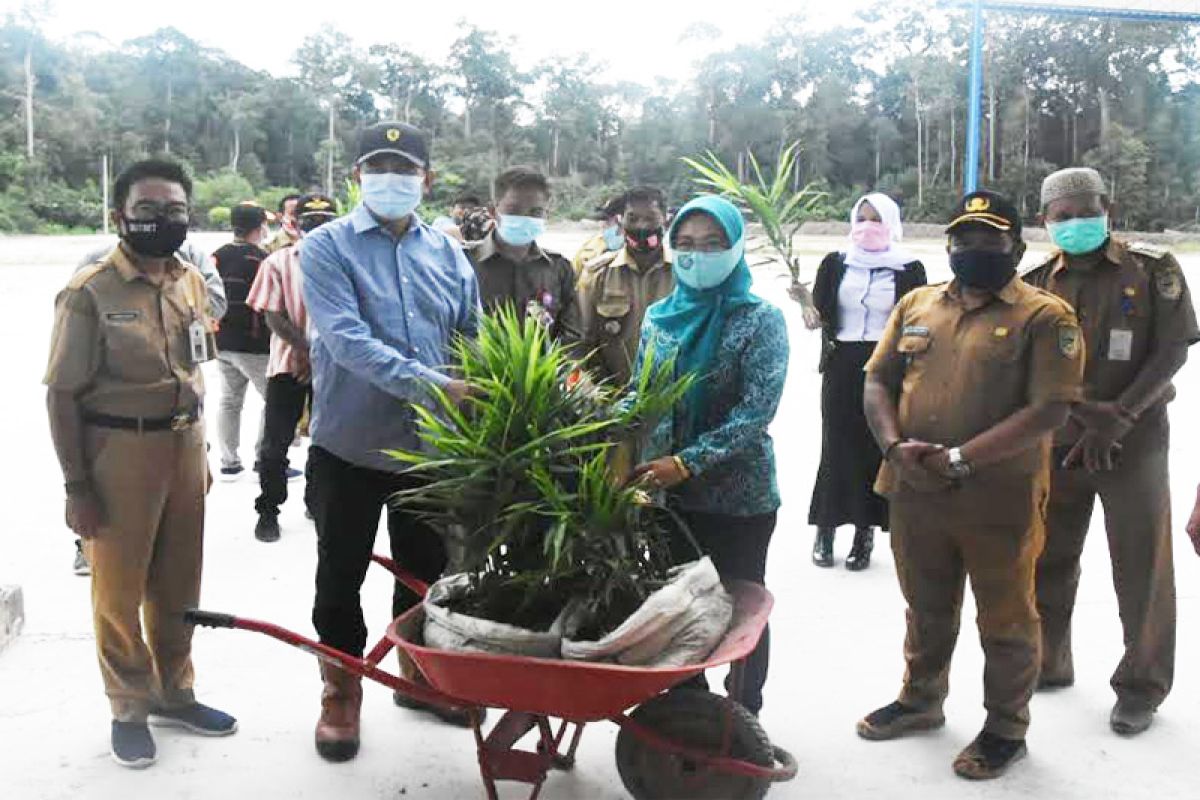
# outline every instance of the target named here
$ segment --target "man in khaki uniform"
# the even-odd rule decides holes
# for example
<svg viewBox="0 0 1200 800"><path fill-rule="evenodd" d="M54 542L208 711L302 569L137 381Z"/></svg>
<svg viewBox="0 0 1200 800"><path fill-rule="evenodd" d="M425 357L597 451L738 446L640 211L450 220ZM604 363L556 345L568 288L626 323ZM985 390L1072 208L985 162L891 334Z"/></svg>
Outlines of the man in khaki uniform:
<svg viewBox="0 0 1200 800"><path fill-rule="evenodd" d="M112 709L112 757L126 767L146 767L155 761L157 751L146 722L185 728L206 735L227 735L237 730L234 718L194 701L190 625L183 623L183 611L198 604L206 491L210 482L201 412L203 385L199 363L211 357L213 347L204 279L195 268L173 256L186 235L191 182L178 163L146 160L129 167L116 181L114 221L123 238L120 246L104 259L76 273L58 298L46 380L51 432L65 479L67 524L83 538L92 570L93 621L102 676Z"/></svg>
<svg viewBox="0 0 1200 800"><path fill-rule="evenodd" d="M1024 278L1033 285L1051 291L1073 305L1081 321L1087 353L1083 398L1066 425L1056 432L1046 548L1038 564L1037 599L1042 621L1042 687L1069 686L1074 680L1071 640L1071 618L1080 576L1080 559L1097 495L1103 505L1115 586L1124 633L1125 653L1110 681L1117 697L1109 722L1115 732L1131 736L1149 728L1155 711L1171 689L1175 656L1176 606L1172 554L1167 403L1175 396L1171 378L1186 363L1188 347L1200 337L1187 284L1177 261L1166 250L1143 244L1127 244L1109 235L1106 190L1101 176L1092 169L1075 168L1054 173L1043 182L1042 201L1047 227L1058 248Z"/></svg>
<svg viewBox="0 0 1200 800"><path fill-rule="evenodd" d="M292 193L285 195L280 201L277 218L280 223L280 230L265 244L264 249L270 254L293 245L299 241L301 235L296 222L296 208L301 195Z"/></svg>
<svg viewBox="0 0 1200 800"><path fill-rule="evenodd" d="M578 289L583 335L581 350L595 353L591 365L598 376L622 387L629 382L632 365L638 349L643 318L649 306L670 294L674 287L671 258L665 244L666 200L661 190L643 187L630 190L625 196L625 210L621 221L626 241L622 249L600 255L585 265Z"/></svg>
<svg viewBox="0 0 1200 800"><path fill-rule="evenodd" d="M592 218L605 224L603 230L584 242L576 253L571 262L576 279L581 275L585 266L599 256L611 251L615 252L624 246L624 236L621 226L621 221L625 206L625 195L622 194L598 208Z"/></svg>
<svg viewBox="0 0 1200 800"><path fill-rule="evenodd" d="M1021 281L1014 270L1024 251L1019 212L1003 197L983 190L965 197L948 228L950 261L956 278L951 283L914 290L898 303L866 369L865 412L885 457L875 490L889 498L893 550L901 588L908 605L905 656L907 670L898 700L869 714L857 724L862 738L881 740L943 725L949 670L958 631L965 579L969 577L978 610L978 627L985 656L984 689L987 718L981 733L953 762L956 773L968 779L996 778L1027 751L1024 742L1039 663L1038 619L1034 599L1034 570L1044 537L1044 509L1049 486L1050 433L1065 421L1070 405L1080 399L1083 361L1081 334L1068 304Z"/></svg>

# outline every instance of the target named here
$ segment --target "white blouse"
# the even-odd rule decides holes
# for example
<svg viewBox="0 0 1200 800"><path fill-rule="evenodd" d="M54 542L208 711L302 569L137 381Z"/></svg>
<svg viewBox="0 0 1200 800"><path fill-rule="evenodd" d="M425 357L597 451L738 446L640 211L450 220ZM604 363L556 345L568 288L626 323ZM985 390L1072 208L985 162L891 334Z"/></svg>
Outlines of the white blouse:
<svg viewBox="0 0 1200 800"><path fill-rule="evenodd" d="M881 337L888 318L895 304L895 270L888 268L865 269L860 267L848 266L839 287L838 296L840 323L837 337L838 341L859 342L877 342Z"/></svg>

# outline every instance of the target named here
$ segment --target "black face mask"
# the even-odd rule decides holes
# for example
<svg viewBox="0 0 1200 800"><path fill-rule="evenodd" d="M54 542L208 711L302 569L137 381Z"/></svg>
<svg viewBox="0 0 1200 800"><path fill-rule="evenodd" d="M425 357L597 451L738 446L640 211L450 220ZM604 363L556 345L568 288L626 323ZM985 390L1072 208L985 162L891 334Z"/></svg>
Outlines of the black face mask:
<svg viewBox="0 0 1200 800"><path fill-rule="evenodd" d="M175 253L187 238L188 222L171 220L161 215L149 220L124 219L125 229L121 237L136 254L149 258L165 258Z"/></svg>
<svg viewBox="0 0 1200 800"><path fill-rule="evenodd" d="M1012 254L977 250L967 250L950 253L950 263L952 271L961 284L969 288L998 292L1011 281L1016 272Z"/></svg>
<svg viewBox="0 0 1200 800"><path fill-rule="evenodd" d="M632 251L642 253L649 252L659 249L663 244L664 227L659 227L652 229L634 229L626 230L625 235L626 244Z"/></svg>

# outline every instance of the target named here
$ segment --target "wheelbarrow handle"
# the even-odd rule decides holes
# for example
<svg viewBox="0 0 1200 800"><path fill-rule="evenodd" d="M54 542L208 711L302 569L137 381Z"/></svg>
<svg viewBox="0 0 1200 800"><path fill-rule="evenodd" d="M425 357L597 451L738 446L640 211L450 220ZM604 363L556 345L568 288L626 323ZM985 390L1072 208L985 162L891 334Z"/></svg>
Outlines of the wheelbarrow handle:
<svg viewBox="0 0 1200 800"><path fill-rule="evenodd" d="M197 609L189 609L184 612L184 621L188 624L212 628L232 628L237 627L237 619L234 615Z"/></svg>

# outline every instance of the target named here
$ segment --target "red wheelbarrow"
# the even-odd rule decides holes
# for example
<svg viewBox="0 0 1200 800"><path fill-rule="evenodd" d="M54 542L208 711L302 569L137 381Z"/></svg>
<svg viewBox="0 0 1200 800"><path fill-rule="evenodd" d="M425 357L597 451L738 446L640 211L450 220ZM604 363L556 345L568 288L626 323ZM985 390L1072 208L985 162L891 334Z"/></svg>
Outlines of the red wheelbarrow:
<svg viewBox="0 0 1200 800"><path fill-rule="evenodd" d="M475 709L471 715L481 774L489 800L497 800L496 781L514 781L532 785L531 800L535 800L551 769L571 770L585 723L608 719L620 726L615 752L618 771L627 790L638 800L685 798L735 800L763 797L772 784L793 779L797 771L796 761L782 748L772 746L754 717L737 703L708 692L688 688L666 691L708 668L734 664L734 681L740 680L739 663L753 650L767 622L773 599L764 587L736 580L727 584L735 600L733 624L706 663L672 668L650 668L430 649L422 645L424 613L420 604L395 620L365 658L356 657L267 622L200 610L186 612L187 621L199 626L234 628L262 633L423 702ZM417 683L379 669L380 662L397 646L411 657L429 684ZM428 587L387 558L372 557L400 581L423 597ZM480 710L488 706L506 711L485 734ZM516 745L530 732L536 732L535 751L518 749Z"/></svg>

